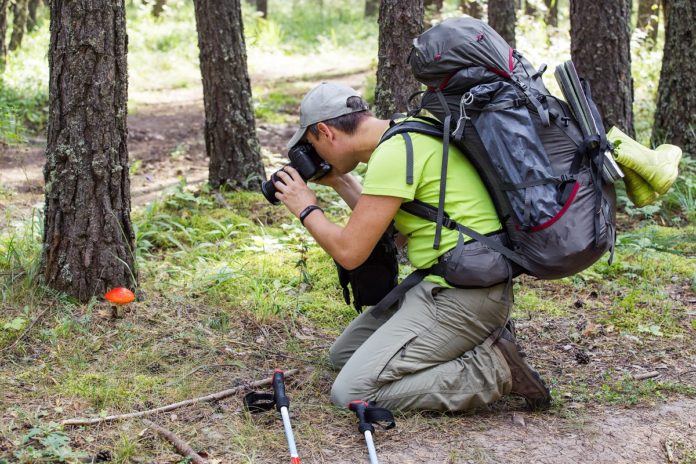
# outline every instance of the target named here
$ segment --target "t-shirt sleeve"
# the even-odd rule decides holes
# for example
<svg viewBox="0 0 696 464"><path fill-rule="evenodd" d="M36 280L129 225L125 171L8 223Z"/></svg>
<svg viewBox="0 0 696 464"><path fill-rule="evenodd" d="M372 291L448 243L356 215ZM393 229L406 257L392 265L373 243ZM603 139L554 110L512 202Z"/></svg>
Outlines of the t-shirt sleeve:
<svg viewBox="0 0 696 464"><path fill-rule="evenodd" d="M370 159L363 183L362 193L369 195L378 195L398 197L413 201L423 165L414 162L414 182L410 186L406 181L406 147L402 136L396 135L377 147Z"/></svg>

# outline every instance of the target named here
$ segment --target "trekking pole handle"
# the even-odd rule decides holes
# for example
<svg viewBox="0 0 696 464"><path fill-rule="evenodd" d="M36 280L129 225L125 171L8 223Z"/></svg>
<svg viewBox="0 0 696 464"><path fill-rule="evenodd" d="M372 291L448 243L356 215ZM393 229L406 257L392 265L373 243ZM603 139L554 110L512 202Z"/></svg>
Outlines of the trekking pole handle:
<svg viewBox="0 0 696 464"><path fill-rule="evenodd" d="M359 422L358 429L360 433L364 433L368 430L371 434L375 431L374 427L371 423L366 420L365 413L368 406L368 402L361 400L354 400L349 403L348 409L354 412L358 418Z"/></svg>
<svg viewBox="0 0 696 464"><path fill-rule="evenodd" d="M284 372L280 369L276 369L274 373L273 380L273 384L274 398L276 409L280 412L282 407L289 408L289 400L287 396L285 391L284 378Z"/></svg>

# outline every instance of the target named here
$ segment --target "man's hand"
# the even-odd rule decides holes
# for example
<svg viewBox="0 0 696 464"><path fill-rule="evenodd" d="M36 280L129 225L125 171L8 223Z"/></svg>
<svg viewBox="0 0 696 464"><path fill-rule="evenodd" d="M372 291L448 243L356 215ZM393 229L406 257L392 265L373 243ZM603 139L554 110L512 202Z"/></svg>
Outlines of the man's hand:
<svg viewBox="0 0 696 464"><path fill-rule="evenodd" d="M312 204L316 204L316 195L306 184L297 171L292 166L287 166L275 174L281 181L273 182L277 191L275 195L294 215L298 217L302 210Z"/></svg>

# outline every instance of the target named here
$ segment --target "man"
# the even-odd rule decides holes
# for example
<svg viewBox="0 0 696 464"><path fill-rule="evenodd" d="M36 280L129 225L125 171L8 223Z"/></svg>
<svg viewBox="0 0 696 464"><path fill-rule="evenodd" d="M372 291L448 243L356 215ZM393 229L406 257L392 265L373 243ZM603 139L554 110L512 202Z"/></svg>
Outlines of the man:
<svg viewBox="0 0 696 464"><path fill-rule="evenodd" d="M547 407L551 401L549 391L537 373L527 364L518 351L513 333L504 327L509 315L510 287L504 284L478 289L451 288L441 277L431 275L407 292L402 302L375 317L369 308L352 322L329 350L331 361L340 371L332 388L331 401L343 406L356 399L376 401L379 406L398 410L417 409L462 411L486 405L509 393L523 396L531 408ZM444 253L458 244L459 232L443 229L440 249L432 248L435 224L400 210L402 202L415 199L437 205L442 157L442 140L420 134L411 134L414 152L413 184L406 183L406 149L402 137L393 137L379 145L380 139L391 123L373 116L360 96L352 88L332 83L321 83L304 97L300 110L300 127L288 144L289 148L304 139L312 144L320 156L331 164L334 169L320 182L333 187L353 211L345 227L331 223L317 205L315 194L290 166L278 174L277 197L297 216L323 249L345 268L354 269L364 262L392 221L401 234L408 238L409 259L416 268L429 268ZM491 199L475 169L455 147L450 148L445 210L452 218L482 234L493 232L501 227ZM362 187L350 173L361 162L368 164Z"/></svg>

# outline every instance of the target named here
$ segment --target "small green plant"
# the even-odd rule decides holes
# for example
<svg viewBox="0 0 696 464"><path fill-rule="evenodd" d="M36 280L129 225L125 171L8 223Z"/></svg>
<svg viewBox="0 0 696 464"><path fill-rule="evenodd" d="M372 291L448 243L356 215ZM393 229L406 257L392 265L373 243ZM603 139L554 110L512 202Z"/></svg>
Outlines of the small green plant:
<svg viewBox="0 0 696 464"><path fill-rule="evenodd" d="M51 462L73 462L82 460L88 457L87 453L76 451L72 449L69 437L65 434L57 423L51 422L33 427L27 434L22 437L20 444L20 450L14 454L20 463Z"/></svg>

